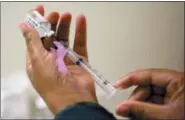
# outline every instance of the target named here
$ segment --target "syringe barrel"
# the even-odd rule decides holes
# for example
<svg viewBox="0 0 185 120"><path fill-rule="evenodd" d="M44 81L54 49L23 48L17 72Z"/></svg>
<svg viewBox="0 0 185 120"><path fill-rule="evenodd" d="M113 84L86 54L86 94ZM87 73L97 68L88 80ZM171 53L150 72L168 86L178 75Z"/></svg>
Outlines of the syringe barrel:
<svg viewBox="0 0 185 120"><path fill-rule="evenodd" d="M106 94L110 96L114 94L116 91L116 89L104 78L102 78L104 77L89 65L91 64L88 64L88 62L83 61L81 57L80 59L80 56L73 51L74 50L68 49L67 55L73 62L82 67L90 73L94 78L97 84L104 90Z"/></svg>
<svg viewBox="0 0 185 120"><path fill-rule="evenodd" d="M66 55L75 63L77 63L78 62L80 58L78 54L77 54L70 48L67 49L67 54Z"/></svg>

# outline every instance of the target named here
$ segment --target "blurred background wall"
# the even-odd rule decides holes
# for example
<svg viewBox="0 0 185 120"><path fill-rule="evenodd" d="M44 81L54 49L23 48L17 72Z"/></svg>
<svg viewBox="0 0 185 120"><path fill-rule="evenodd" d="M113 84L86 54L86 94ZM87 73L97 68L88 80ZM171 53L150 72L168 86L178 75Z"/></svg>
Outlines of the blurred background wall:
<svg viewBox="0 0 185 120"><path fill-rule="evenodd" d="M1 88L5 86L10 89L16 88L22 88L24 87L19 87L21 83L27 83L24 78L20 79L20 75L25 76L25 45L24 40L18 28L19 23L24 17L27 11L34 8L38 4L44 5L47 14L52 11L57 11L61 13L67 11L72 13L72 19L70 39L71 45L73 44L76 15L83 14L87 17L87 35L89 58L91 65L103 73L109 81L113 83L118 80L127 73L138 69L151 68L163 68L172 69L180 71L184 71L184 3L180 2L3 2L1 5L1 84ZM133 88L123 91L121 95L107 102L99 96L100 103L110 110L113 113L116 105L123 100L127 99Z"/></svg>

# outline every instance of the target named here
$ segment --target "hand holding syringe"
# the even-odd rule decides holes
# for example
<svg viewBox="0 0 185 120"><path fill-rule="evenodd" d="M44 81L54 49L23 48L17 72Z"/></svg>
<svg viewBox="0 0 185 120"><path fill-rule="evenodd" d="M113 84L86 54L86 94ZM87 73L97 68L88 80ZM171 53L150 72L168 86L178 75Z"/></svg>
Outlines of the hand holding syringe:
<svg viewBox="0 0 185 120"><path fill-rule="evenodd" d="M71 49L70 48L66 48L60 43L55 41L54 43L58 49L61 48L62 48L63 52L65 52L65 55L75 63L80 66L84 68L87 71L94 77L96 82L105 92L108 96L110 96L114 94L117 90L105 79L104 79L102 75L99 74L96 70L92 69L90 65L85 61L76 53ZM33 10L34 11L30 11L28 15L26 17L25 21L31 25L31 26L37 30L41 38L44 37L52 38L55 32L51 31L51 27L50 23L43 18L38 12ZM59 63L58 66L59 69L61 67Z"/></svg>

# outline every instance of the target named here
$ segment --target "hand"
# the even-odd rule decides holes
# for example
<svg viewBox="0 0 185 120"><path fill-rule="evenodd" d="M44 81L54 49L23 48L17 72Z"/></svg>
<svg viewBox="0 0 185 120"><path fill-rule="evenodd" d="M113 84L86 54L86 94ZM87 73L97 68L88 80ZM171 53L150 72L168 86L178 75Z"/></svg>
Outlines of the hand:
<svg viewBox="0 0 185 120"><path fill-rule="evenodd" d="M67 106L75 103L88 101L89 102L97 102L95 91L94 81L90 75L90 74L80 67L75 65L66 58L64 59L68 69L68 73L63 73L59 72L57 68L55 55L51 52L47 50L52 45L52 41L44 41L42 42L36 30L32 28L26 23L21 23L20 28L26 41L27 51L27 72L31 82L33 86L43 99L54 114L58 113L59 111L63 109ZM80 15L77 19L76 24L76 29L74 45L73 49L82 56L87 59L86 33L86 21L84 16ZM71 19L71 13L64 13L61 17L61 21L60 25L58 29L58 34L57 38L60 40L67 40L68 42L69 36L69 31ZM51 12L46 18L52 25L52 29L56 31L56 26L60 16L57 12ZM44 16L44 8L41 6L37 6L36 9L38 11Z"/></svg>
<svg viewBox="0 0 185 120"><path fill-rule="evenodd" d="M125 89L131 86L136 85L137 87L131 95L128 100L125 101L118 105L117 105L116 109L116 113L121 116L130 117L134 119L134 118L140 120L144 119L159 120L168 120L166 119L180 120L184 119L184 73L180 72L173 71L160 69L151 69L147 70L141 70L134 72L131 73L122 78L118 83L116 83L115 87Z"/></svg>

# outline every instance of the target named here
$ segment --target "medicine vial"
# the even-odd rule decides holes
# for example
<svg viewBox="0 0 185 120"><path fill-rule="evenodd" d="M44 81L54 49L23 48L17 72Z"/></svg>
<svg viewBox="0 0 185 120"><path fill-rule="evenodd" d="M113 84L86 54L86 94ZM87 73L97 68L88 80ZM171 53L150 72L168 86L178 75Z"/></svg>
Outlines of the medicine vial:
<svg viewBox="0 0 185 120"><path fill-rule="evenodd" d="M35 10L32 10L28 12L26 16L25 21L26 22L30 25L31 25L31 27L35 28L39 34L39 35L41 38L46 37L52 37L50 36L54 35L54 31L51 30L51 25L39 12Z"/></svg>

